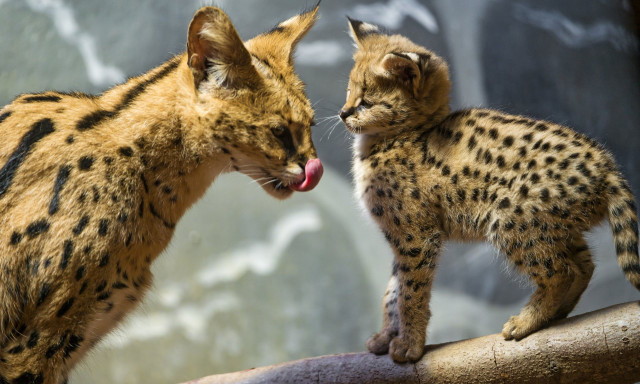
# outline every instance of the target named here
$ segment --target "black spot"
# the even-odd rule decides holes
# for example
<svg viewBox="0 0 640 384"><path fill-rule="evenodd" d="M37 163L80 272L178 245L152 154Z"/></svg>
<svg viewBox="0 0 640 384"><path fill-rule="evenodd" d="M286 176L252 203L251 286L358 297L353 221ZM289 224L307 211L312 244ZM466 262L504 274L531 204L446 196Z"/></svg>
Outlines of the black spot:
<svg viewBox="0 0 640 384"><path fill-rule="evenodd" d="M515 226L515 222L511 220L504 224L504 228L507 230L512 230Z"/></svg>
<svg viewBox="0 0 640 384"><path fill-rule="evenodd" d="M65 342L68 335L68 332L60 337L60 339L57 343L50 346L47 350L45 357L48 359L52 358L63 346Z"/></svg>
<svg viewBox="0 0 640 384"><path fill-rule="evenodd" d="M498 133L496 129L494 128L493 128L489 130L489 137L494 140L498 138Z"/></svg>
<svg viewBox="0 0 640 384"><path fill-rule="evenodd" d="M554 163L556 160L556 158L552 156L547 156L545 159L545 163L549 165L550 164Z"/></svg>
<svg viewBox="0 0 640 384"><path fill-rule="evenodd" d="M32 223L28 226L26 230L26 234L31 238L33 238L49 230L50 224L46 219L42 219Z"/></svg>
<svg viewBox="0 0 640 384"><path fill-rule="evenodd" d="M40 290L38 295L37 306L40 306L46 299L50 293L51 292L51 288L49 284L47 283L43 283Z"/></svg>
<svg viewBox="0 0 640 384"><path fill-rule="evenodd" d="M26 344L26 347L30 349L34 348L37 344L39 340L40 335L38 331L33 331L30 335L30 336Z"/></svg>
<svg viewBox="0 0 640 384"><path fill-rule="evenodd" d="M450 170L449 166L445 165L444 167L443 165L442 172L441 170L443 176L448 176L450 174Z"/></svg>
<svg viewBox="0 0 640 384"><path fill-rule="evenodd" d="M75 299L72 297L63 303L63 304L58 311L56 315L58 318L63 316L67 313L74 303Z"/></svg>
<svg viewBox="0 0 640 384"><path fill-rule="evenodd" d="M550 146L551 145L547 142L546 141L543 145L542 143L541 150L544 151L545 151L545 152L549 150Z"/></svg>
<svg viewBox="0 0 640 384"><path fill-rule="evenodd" d="M493 158L489 150L487 150L484 154L484 158L485 164L490 164L492 162Z"/></svg>
<svg viewBox="0 0 640 384"><path fill-rule="evenodd" d="M48 118L37 121L26 134L22 138L20 142L3 167L0 171L0 198L4 195L10 186L17 170L24 161L36 143L40 140L54 131L54 125L52 120Z"/></svg>
<svg viewBox="0 0 640 384"><path fill-rule="evenodd" d="M374 216L378 216L379 217L383 215L384 211L383 207L381 205L377 204L377 205L372 208L371 207L371 212Z"/></svg>
<svg viewBox="0 0 640 384"><path fill-rule="evenodd" d="M98 234L103 237L107 235L109 226L109 220L107 219L101 219L99 223Z"/></svg>
<svg viewBox="0 0 640 384"><path fill-rule="evenodd" d="M509 147L513 145L514 141L514 140L513 136L506 136L503 140L503 144L505 147Z"/></svg>
<svg viewBox="0 0 640 384"><path fill-rule="evenodd" d="M520 168L521 165L519 161L515 162L512 168L517 171L521 169Z"/></svg>
<svg viewBox="0 0 640 384"><path fill-rule="evenodd" d="M22 240L23 236L21 233L17 232L14 231L11 237L10 242L11 245L17 245Z"/></svg>
<svg viewBox="0 0 640 384"><path fill-rule="evenodd" d="M477 142L475 138L476 137L472 135L469 139L467 145L469 150L473 150L477 144Z"/></svg>
<svg viewBox="0 0 640 384"><path fill-rule="evenodd" d="M540 176L536 173L533 173L530 178L530 179L532 183L536 183L540 180Z"/></svg>
<svg viewBox="0 0 640 384"><path fill-rule="evenodd" d="M62 189L69 178L71 170L71 166L65 165L60 167L58 174L55 181L54 188L53 196L50 202L49 209L49 214L52 215L56 213L59 210L60 196Z"/></svg>
<svg viewBox="0 0 640 384"><path fill-rule="evenodd" d="M498 155L496 159L496 164L497 162L498 167L502 168L506 165L504 157L502 155Z"/></svg>
<svg viewBox="0 0 640 384"><path fill-rule="evenodd" d="M123 146L125 147L120 147L118 151L121 155L127 157L131 157L133 154L133 150L132 148L128 146Z"/></svg>
<svg viewBox="0 0 640 384"><path fill-rule="evenodd" d="M24 351L25 347L22 345L18 345L12 348L7 351L8 354L18 354Z"/></svg>
<svg viewBox="0 0 640 384"><path fill-rule="evenodd" d="M544 131L548 130L548 126L542 123L539 123L533 128L539 131Z"/></svg>
<svg viewBox="0 0 640 384"><path fill-rule="evenodd" d="M540 196L542 201L546 202L549 200L549 196L550 194L548 189L547 188L543 188L540 193L542 194Z"/></svg>
<svg viewBox="0 0 640 384"><path fill-rule="evenodd" d="M84 156L79 159L78 164L79 169L84 171L89 170L92 166L95 160L94 157L90 156Z"/></svg>
<svg viewBox="0 0 640 384"><path fill-rule="evenodd" d="M104 254L101 258L98 266L100 267L104 267L109 264L110 256L107 252L107 254Z"/></svg>
<svg viewBox="0 0 640 384"><path fill-rule="evenodd" d="M103 301L108 299L111 296L111 292L107 291L107 292L102 293L96 297L98 301Z"/></svg>
<svg viewBox="0 0 640 384"><path fill-rule="evenodd" d="M462 189L458 189L457 192L458 197L461 202L465 201L466 197L466 191Z"/></svg>
<svg viewBox="0 0 640 384"><path fill-rule="evenodd" d="M420 197L420 192L418 188L414 188L411 193L411 196L415 199L419 199Z"/></svg>
<svg viewBox="0 0 640 384"><path fill-rule="evenodd" d="M528 133L524 135L523 135L522 139L528 142L531 142L533 139L533 133Z"/></svg>
<svg viewBox="0 0 640 384"><path fill-rule="evenodd" d="M61 261L59 266L61 269L65 269L68 265L68 264L73 252L74 244L71 240L65 240L63 244L63 253Z"/></svg>
<svg viewBox="0 0 640 384"><path fill-rule="evenodd" d="M568 186L569 185L574 185L578 183L578 181L577 177L573 176L572 176L567 179Z"/></svg>
<svg viewBox="0 0 640 384"><path fill-rule="evenodd" d="M510 202L509 198L505 197L500 202L498 206L499 209L503 209L507 208L511 206L511 202Z"/></svg>
<svg viewBox="0 0 640 384"><path fill-rule="evenodd" d="M76 226L72 229L73 234L77 236L81 234L84 229L86 228L89 222L90 218L88 215L84 215L80 220Z"/></svg>
<svg viewBox="0 0 640 384"><path fill-rule="evenodd" d="M85 276L86 272L86 267L84 266L80 266L76 271L75 279L78 281L82 279Z"/></svg>
<svg viewBox="0 0 640 384"><path fill-rule="evenodd" d="M73 144L75 140L73 135L69 135L66 139L65 142L68 144Z"/></svg>

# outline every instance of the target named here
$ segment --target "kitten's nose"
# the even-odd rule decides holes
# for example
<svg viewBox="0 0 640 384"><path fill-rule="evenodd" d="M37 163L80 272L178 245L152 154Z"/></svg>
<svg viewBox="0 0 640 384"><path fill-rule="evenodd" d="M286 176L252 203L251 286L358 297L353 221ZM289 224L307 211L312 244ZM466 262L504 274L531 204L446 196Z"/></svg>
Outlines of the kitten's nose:
<svg viewBox="0 0 640 384"><path fill-rule="evenodd" d="M349 116L353 115L355 111L355 108L352 107L348 109L341 109L339 115L342 120L346 120Z"/></svg>

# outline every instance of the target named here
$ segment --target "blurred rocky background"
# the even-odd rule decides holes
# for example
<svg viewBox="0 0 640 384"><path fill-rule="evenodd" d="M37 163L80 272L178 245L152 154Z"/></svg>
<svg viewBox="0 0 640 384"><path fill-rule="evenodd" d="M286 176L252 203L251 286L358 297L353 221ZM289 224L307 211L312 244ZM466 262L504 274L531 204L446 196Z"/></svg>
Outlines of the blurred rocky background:
<svg viewBox="0 0 640 384"><path fill-rule="evenodd" d="M349 171L351 138L335 117L343 102L353 47L347 32L346 15L381 25L437 52L449 61L454 84L452 108L483 106L566 124L603 142L614 154L637 195L640 190L640 60L636 0L322 0L319 22L298 47L296 65L322 124L313 129L318 153L326 166L325 177L317 189L284 202L273 201L244 175L226 175L218 179L206 196L181 221L171 246L155 265L156 285L141 308L83 362L71 378L71 383L167 383L322 354L364 350L365 339L380 326L380 302L390 270L391 253L377 229L363 216L352 197ZM142 73L184 50L188 22L202 1L140 0L0 0L0 106L21 93L51 89L98 93L132 75ZM428 330L430 344L498 332L509 315L517 313L531 292L526 282L514 275L489 245L449 243L440 261L432 302L433 318ZM616 265L610 228L602 225L587 236L597 259L595 276L575 313L640 298ZM310 6L316 1L274 0L215 0L229 15L245 40Z"/></svg>

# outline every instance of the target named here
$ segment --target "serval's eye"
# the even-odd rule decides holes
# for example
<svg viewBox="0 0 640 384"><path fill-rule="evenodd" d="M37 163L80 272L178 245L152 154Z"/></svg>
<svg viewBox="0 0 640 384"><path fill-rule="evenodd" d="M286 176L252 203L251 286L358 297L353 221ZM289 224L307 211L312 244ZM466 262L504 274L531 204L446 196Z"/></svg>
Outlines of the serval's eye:
<svg viewBox="0 0 640 384"><path fill-rule="evenodd" d="M272 128L272 132L276 137L280 137L283 136L288 129L285 125L280 125Z"/></svg>

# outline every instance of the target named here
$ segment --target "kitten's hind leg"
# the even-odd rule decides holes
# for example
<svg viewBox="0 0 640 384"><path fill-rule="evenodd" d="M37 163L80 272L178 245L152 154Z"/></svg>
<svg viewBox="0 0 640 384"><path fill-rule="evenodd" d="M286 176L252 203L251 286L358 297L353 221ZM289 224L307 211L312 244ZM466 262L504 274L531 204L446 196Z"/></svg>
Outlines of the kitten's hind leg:
<svg viewBox="0 0 640 384"><path fill-rule="evenodd" d="M399 294L398 280L396 276L392 276L389 281L383 300L383 323L381 331L371 336L367 341L366 346L369 351L376 354L384 354L388 353L390 341L399 333L398 304L398 292Z"/></svg>
<svg viewBox="0 0 640 384"><path fill-rule="evenodd" d="M567 293L572 286L575 273L572 267L573 263L566 261L566 254L563 258L560 252L554 252L550 258L548 250L542 249L536 250L532 248L532 252L527 253L524 257L523 267L536 284L537 288L527 305L522 309L519 315L513 316L505 323L502 332L503 337L507 340L519 340L547 325L556 315L563 304Z"/></svg>
<svg viewBox="0 0 640 384"><path fill-rule="evenodd" d="M569 313L573 310L589 283L594 270L594 266L589 248L581 234L575 234L573 237L574 241L569 248L569 259L575 271L575 277L570 289L566 294L562 303L555 314L554 319L561 319L567 317Z"/></svg>

